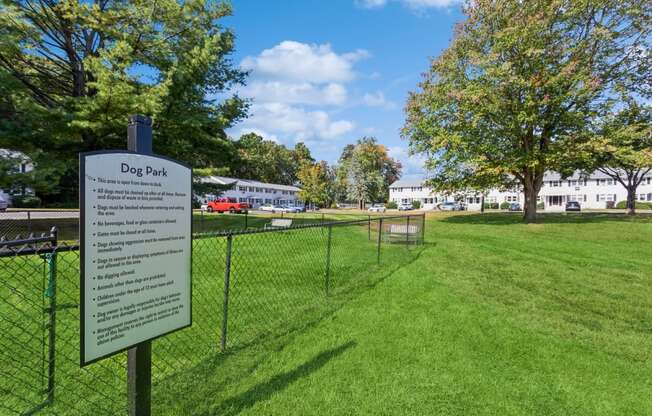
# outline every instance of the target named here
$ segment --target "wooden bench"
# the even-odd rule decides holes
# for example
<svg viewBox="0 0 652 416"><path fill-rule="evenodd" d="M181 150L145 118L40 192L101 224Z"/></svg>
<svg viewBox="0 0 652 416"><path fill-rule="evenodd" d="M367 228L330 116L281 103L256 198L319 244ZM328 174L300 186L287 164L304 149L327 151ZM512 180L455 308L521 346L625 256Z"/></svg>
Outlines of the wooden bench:
<svg viewBox="0 0 652 416"><path fill-rule="evenodd" d="M273 218L270 224L265 224L264 229L286 228L291 227L292 223L292 219L282 218Z"/></svg>
<svg viewBox="0 0 652 416"><path fill-rule="evenodd" d="M416 224L407 225L405 224L390 224L389 228L386 234L386 241L393 242L404 242L408 241L414 243L418 242L420 238L420 226Z"/></svg>

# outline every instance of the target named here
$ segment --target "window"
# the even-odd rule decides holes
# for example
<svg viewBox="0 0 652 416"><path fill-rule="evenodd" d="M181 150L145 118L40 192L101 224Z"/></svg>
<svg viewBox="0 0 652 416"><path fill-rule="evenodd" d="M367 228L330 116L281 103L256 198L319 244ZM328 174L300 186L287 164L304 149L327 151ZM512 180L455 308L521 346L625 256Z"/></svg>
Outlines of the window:
<svg viewBox="0 0 652 416"><path fill-rule="evenodd" d="M270 199L266 198L265 201L266 204L270 204L272 203L272 199Z"/></svg>
<svg viewBox="0 0 652 416"><path fill-rule="evenodd" d="M550 186L553 187L560 187L561 185L561 181L550 181Z"/></svg>
<svg viewBox="0 0 652 416"><path fill-rule="evenodd" d="M613 194L600 194L596 195L596 201L603 202L611 202L615 201L615 195Z"/></svg>
<svg viewBox="0 0 652 416"><path fill-rule="evenodd" d="M645 194L640 194L638 199L640 201L646 201L647 199L647 195Z"/></svg>
<svg viewBox="0 0 652 416"><path fill-rule="evenodd" d="M249 187L248 190L250 192L254 192L255 190L255 188L253 187Z"/></svg>
<svg viewBox="0 0 652 416"><path fill-rule="evenodd" d="M505 201L508 202L518 202L518 196L511 196L507 195L509 196L505 196Z"/></svg>
<svg viewBox="0 0 652 416"><path fill-rule="evenodd" d="M239 197L239 202L244 203L248 202L247 199L248 198L245 198L241 197L240 199Z"/></svg>
<svg viewBox="0 0 652 416"><path fill-rule="evenodd" d="M245 192L247 191L247 187L245 186L239 186L238 189L240 191Z"/></svg>
<svg viewBox="0 0 652 416"><path fill-rule="evenodd" d="M266 188L264 189L264 193L270 193L270 189Z"/></svg>

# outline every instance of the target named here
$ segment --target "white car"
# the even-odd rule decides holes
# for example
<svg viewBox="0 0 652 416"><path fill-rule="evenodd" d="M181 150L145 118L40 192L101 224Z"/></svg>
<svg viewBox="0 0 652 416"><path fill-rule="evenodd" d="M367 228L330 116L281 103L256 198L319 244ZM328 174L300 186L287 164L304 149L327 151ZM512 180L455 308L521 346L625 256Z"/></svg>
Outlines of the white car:
<svg viewBox="0 0 652 416"><path fill-rule="evenodd" d="M0 197L0 212L4 212L8 208L9 202L1 196Z"/></svg>
<svg viewBox="0 0 652 416"><path fill-rule="evenodd" d="M281 206L281 210L282 212L291 213L296 213L301 212L301 209L297 207L293 207L284 205L285 206Z"/></svg>
<svg viewBox="0 0 652 416"><path fill-rule="evenodd" d="M375 212L384 213L386 210L385 206L382 204L374 204L368 208L368 212Z"/></svg>
<svg viewBox="0 0 652 416"><path fill-rule="evenodd" d="M285 212L282 206L278 205L270 204L263 204L265 205L261 205L258 209L262 211L273 212L271 213L281 212Z"/></svg>
<svg viewBox="0 0 652 416"><path fill-rule="evenodd" d="M439 205L439 209L442 211L459 211L463 210L463 206L460 204L456 202L446 202Z"/></svg>
<svg viewBox="0 0 652 416"><path fill-rule="evenodd" d="M403 211L412 210L413 208L412 204L410 203L402 203L398 205L398 209L399 211Z"/></svg>

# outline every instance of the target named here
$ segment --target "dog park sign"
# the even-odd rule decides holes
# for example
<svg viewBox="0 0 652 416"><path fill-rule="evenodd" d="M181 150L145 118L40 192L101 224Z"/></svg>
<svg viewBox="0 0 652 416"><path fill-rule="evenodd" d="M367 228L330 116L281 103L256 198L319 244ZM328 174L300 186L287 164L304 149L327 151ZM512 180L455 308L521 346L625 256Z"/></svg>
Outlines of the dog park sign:
<svg viewBox="0 0 652 416"><path fill-rule="evenodd" d="M128 349L129 378L151 378L151 347L150 340L192 325L191 293L192 217L191 201L192 187L191 170L188 166L173 160L151 154L151 120L141 116L131 116L129 128L129 151L105 151L80 154L81 307L80 338L80 364L84 366ZM149 395L147 381L130 383L129 389L144 389L140 395ZM136 414L147 413L134 410Z"/></svg>

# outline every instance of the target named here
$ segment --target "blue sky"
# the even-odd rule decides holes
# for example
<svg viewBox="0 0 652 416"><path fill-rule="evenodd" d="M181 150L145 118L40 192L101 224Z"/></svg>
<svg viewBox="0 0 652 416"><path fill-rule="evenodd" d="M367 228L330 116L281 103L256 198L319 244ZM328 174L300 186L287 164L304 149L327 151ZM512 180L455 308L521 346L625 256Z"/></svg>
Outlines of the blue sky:
<svg viewBox="0 0 652 416"><path fill-rule="evenodd" d="M455 23L462 20L458 0L291 0L268 1L232 0L235 15L224 20L222 24L234 30L237 37L234 63L252 72L245 86L238 93L253 99L250 117L230 130L229 135L237 138L243 133L253 131L291 147L298 141L303 141L309 146L315 158L335 162L344 146L365 135L374 136L404 165L404 176L421 176L422 159L407 155L407 143L400 139L399 131L404 122L403 109L408 92L415 89L421 73L427 70L430 58L438 55L449 43Z"/></svg>

